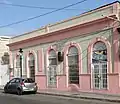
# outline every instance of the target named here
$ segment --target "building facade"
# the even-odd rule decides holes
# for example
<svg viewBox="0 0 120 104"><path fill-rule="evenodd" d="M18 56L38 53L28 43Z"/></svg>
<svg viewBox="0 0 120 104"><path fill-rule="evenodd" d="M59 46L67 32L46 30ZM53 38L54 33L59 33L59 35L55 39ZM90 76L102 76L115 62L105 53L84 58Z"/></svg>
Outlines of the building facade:
<svg viewBox="0 0 120 104"><path fill-rule="evenodd" d="M10 37L6 36L0 36L0 85L1 87L5 85L9 80L10 79L9 68L9 47L6 45L9 44Z"/></svg>
<svg viewBox="0 0 120 104"><path fill-rule="evenodd" d="M103 6L91 11L84 13L79 16L54 24L51 24L34 31L27 33L11 38L9 45L10 51L10 65L12 69L13 69L11 73L11 77L20 77L20 69L21 71L20 62L20 55L19 50L21 47L23 51L22 56L22 77L30 77L34 79L37 83L40 90L50 89L66 91L81 91L88 92L111 93L120 93L120 72L119 68L120 64L120 46L119 42L120 34L119 22L120 18L120 9L119 11L120 6L119 2L115 2L110 4Z"/></svg>

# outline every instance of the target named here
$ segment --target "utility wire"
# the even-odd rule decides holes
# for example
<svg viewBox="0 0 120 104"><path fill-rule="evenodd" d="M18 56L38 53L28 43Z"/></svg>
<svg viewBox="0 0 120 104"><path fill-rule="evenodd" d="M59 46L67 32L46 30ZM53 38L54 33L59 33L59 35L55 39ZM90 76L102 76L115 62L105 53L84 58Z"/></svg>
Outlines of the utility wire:
<svg viewBox="0 0 120 104"><path fill-rule="evenodd" d="M28 5L15 4L5 3L0 2L1 5L5 5L9 6L18 7L28 8L39 9L50 10L61 9L59 8L47 7L34 6ZM78 9L63 9L66 10L80 10Z"/></svg>
<svg viewBox="0 0 120 104"><path fill-rule="evenodd" d="M54 10L43 14L36 16L23 20L15 22L5 25L0 26L0 28L2 28L10 26L24 22L32 20L46 15L53 13L58 11L63 10L66 8L68 8L74 6L78 4L80 4L88 0L83 0L81 1L80 1L76 3L71 4L67 6Z"/></svg>

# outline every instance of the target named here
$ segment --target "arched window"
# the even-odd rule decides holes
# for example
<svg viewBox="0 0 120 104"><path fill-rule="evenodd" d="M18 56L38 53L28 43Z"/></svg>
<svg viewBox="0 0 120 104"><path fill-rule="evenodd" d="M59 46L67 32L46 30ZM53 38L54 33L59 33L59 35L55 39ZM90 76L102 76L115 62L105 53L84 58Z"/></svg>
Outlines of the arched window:
<svg viewBox="0 0 120 104"><path fill-rule="evenodd" d="M30 72L29 70L30 74L30 79L31 77L34 81L35 79L35 58L33 54L31 52L29 55L29 68Z"/></svg>
<svg viewBox="0 0 120 104"><path fill-rule="evenodd" d="M49 65L57 65L57 59L56 54L54 50L50 50L49 55Z"/></svg>
<svg viewBox="0 0 120 104"><path fill-rule="evenodd" d="M16 70L17 68L16 73L16 77L20 77L20 55L17 55L16 58Z"/></svg>
<svg viewBox="0 0 120 104"><path fill-rule="evenodd" d="M107 61L107 49L105 43L98 41L100 42L95 43L93 46L93 50L92 54L93 52L92 62L94 63L99 62L103 62Z"/></svg>
<svg viewBox="0 0 120 104"><path fill-rule="evenodd" d="M107 87L107 48L104 42L99 41L97 42L93 45L92 58L92 62L93 66L92 73L93 87L96 89L106 89Z"/></svg>
<svg viewBox="0 0 120 104"><path fill-rule="evenodd" d="M69 83L72 84L79 84L79 64L78 60L79 62L78 53L78 49L75 47L73 46L69 48L68 55L68 60L69 74Z"/></svg>
<svg viewBox="0 0 120 104"><path fill-rule="evenodd" d="M48 58L49 62L48 73L48 86L51 87L56 87L56 73L57 59L56 52L54 50L50 50L49 53L49 57Z"/></svg>

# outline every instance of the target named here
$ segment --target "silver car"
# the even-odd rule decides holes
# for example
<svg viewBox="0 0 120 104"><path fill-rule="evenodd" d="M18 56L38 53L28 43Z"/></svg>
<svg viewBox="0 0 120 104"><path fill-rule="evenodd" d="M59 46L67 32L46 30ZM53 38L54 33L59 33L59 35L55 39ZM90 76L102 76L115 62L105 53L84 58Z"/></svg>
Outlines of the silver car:
<svg viewBox="0 0 120 104"><path fill-rule="evenodd" d="M4 92L6 93L10 92L11 93L18 93L16 94L21 95L25 92L31 92L36 93L38 88L36 83L35 82L32 78L14 78L8 82L5 86L4 88Z"/></svg>

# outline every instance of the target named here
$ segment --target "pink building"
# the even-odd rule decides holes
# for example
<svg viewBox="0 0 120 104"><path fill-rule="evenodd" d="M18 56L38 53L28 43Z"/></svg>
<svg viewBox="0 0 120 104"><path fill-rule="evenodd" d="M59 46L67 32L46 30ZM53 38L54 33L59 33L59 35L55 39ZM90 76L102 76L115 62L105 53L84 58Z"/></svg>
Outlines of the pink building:
<svg viewBox="0 0 120 104"><path fill-rule="evenodd" d="M66 91L82 91L87 92L110 93L120 93L120 69L119 71L120 63L120 41L119 43L120 37L120 29L119 25L120 19L120 2L115 2L98 8L67 20L53 24L48 25L37 30L27 33L11 38L9 45L10 51L10 65L12 69L11 72L11 77L20 77L20 57L19 50L21 47L23 51L22 58L22 77L32 77L38 84L40 90L46 89L50 89Z"/></svg>

